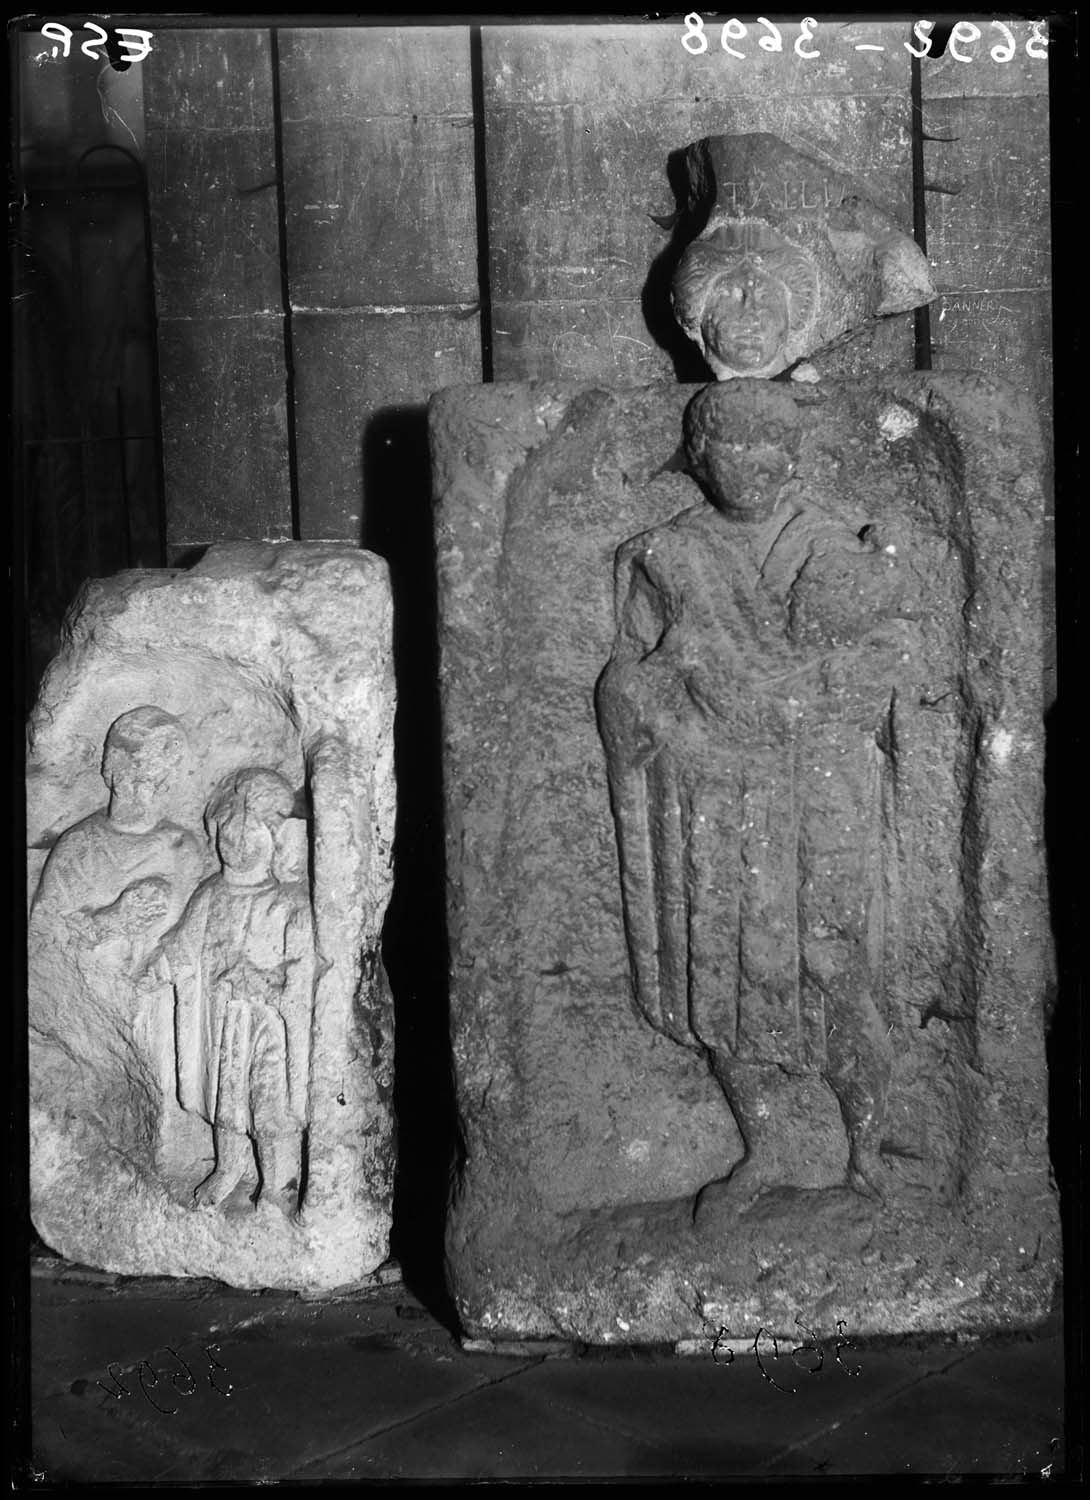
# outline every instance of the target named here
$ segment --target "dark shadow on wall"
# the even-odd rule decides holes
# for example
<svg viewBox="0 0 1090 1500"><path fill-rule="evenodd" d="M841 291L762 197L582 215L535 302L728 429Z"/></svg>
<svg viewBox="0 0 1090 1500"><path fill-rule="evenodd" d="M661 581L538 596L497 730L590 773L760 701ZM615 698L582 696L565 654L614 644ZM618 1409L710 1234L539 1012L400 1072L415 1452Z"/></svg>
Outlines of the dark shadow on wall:
<svg viewBox="0 0 1090 1500"><path fill-rule="evenodd" d="M391 1247L408 1286L446 1323L456 1321L443 1277L443 1236L450 1181L459 1148L450 1044L438 676L437 608L426 411L421 407L380 409L366 425L363 437L365 512L362 545L385 558L390 565L394 603L394 655L398 702L394 739L398 802L394 849L394 888L383 932L383 957L393 992L395 1019L395 1107L398 1152Z"/></svg>
<svg viewBox="0 0 1090 1500"><path fill-rule="evenodd" d="M673 363L676 378L683 383L707 383L713 376L696 346L679 327L675 319L670 297L671 283L682 254L707 223L710 201L692 196L685 161L685 150L677 150L669 154L666 166L667 176L678 206L673 216L665 220L654 220L671 238L652 263L641 294L642 309L646 326L658 345L667 352Z"/></svg>
<svg viewBox="0 0 1090 1500"><path fill-rule="evenodd" d="M1084 368L1075 309L1081 306L1084 276L1079 205L1069 186L1081 162L1083 144L1069 126L1083 83L1076 64L1076 17L1072 14L1049 21L1049 66L1053 356L1053 454L1055 541L1053 559L1045 574L1055 581L1055 699L1045 715L1045 828L1050 900L1057 961L1057 991L1047 1037L1050 1151L1060 1195L1063 1231L1066 1394L1065 1440L1071 1473L1085 1451L1085 1298L1082 1271L1087 1229L1085 1183L1086 1124L1083 1111L1086 1032L1085 845L1086 749L1085 710L1085 480L1080 450L1084 425Z"/></svg>

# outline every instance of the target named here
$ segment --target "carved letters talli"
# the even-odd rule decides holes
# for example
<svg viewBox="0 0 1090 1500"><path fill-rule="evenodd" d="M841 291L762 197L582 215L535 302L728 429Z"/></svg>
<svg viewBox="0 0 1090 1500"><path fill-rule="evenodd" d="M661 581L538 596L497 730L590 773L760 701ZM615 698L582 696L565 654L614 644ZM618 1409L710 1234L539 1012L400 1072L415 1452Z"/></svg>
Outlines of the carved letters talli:
<svg viewBox="0 0 1090 1500"><path fill-rule="evenodd" d="M70 618L65 645L47 674L31 724L29 779L32 1213L44 1240L73 1259L128 1273L211 1275L242 1286L334 1287L363 1281L387 1255L391 1170L389 998L376 948L388 891L392 824L390 602L384 566L371 555L332 545L214 547L193 572L132 573L89 586Z"/></svg>
<svg viewBox="0 0 1090 1500"><path fill-rule="evenodd" d="M688 213L704 221L701 232L683 254L673 280L672 301L679 324L697 344L717 378L769 377L861 330L877 318L905 312L935 299L927 260L904 227L858 183L766 133L705 138L684 153L689 192Z"/></svg>

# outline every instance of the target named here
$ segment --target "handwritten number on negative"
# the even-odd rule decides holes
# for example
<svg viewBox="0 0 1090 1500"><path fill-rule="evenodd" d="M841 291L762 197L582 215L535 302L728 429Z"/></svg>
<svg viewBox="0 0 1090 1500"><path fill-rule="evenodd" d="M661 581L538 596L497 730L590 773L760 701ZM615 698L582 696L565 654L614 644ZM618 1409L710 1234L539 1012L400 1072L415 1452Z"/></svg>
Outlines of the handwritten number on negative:
<svg viewBox="0 0 1090 1500"><path fill-rule="evenodd" d="M1015 54L1016 46L1014 35L1004 23L992 20L991 24L1000 30L1004 36L1004 41L991 48L990 55L995 62L1005 63L1011 60Z"/></svg>
<svg viewBox="0 0 1090 1500"><path fill-rule="evenodd" d="M119 48L125 49L120 60L131 62L141 61L151 53L152 32L130 28L114 28ZM61 57L70 57L73 31L62 23L50 21L42 25L40 33L43 38L61 44ZM108 42L108 32L93 21L87 21L82 30L98 33L81 43L80 52L94 61L103 61L103 55L95 50ZM53 57L57 57L57 48L53 47L50 52Z"/></svg>
<svg viewBox="0 0 1090 1500"><path fill-rule="evenodd" d="M1031 21L1032 30L1030 38L1027 40L1025 49L1028 56L1038 59L1043 59L1047 58L1048 37L1041 31L1046 22L1042 19Z"/></svg>
<svg viewBox="0 0 1090 1500"><path fill-rule="evenodd" d="M782 34L776 25L763 17L757 17L757 24L766 28L770 34L758 37L758 46L769 52L783 52Z"/></svg>
<svg viewBox="0 0 1090 1500"><path fill-rule="evenodd" d="M151 1377L151 1384L154 1389L159 1383L159 1374L151 1365L149 1361L145 1359L139 1365L136 1372L139 1385L143 1394L151 1406L162 1415L175 1415L179 1409L177 1406L169 1407L160 1406L150 1393L146 1384L143 1372L146 1370Z"/></svg>
<svg viewBox="0 0 1090 1500"><path fill-rule="evenodd" d="M766 1371L761 1355L759 1345L761 1337L765 1331L762 1325L752 1344L759 1371L767 1382L785 1394L797 1394L797 1389L782 1386ZM779 1359L778 1340L769 1332L768 1337L772 1339L773 1349L772 1358L774 1361Z"/></svg>
<svg viewBox="0 0 1090 1500"><path fill-rule="evenodd" d="M210 1368L207 1374L208 1382L212 1389L222 1396L230 1397L234 1388L231 1382L227 1380L226 1389L217 1384L215 1372L219 1370L227 1374L226 1368L216 1359L212 1351L219 1351L221 1345L213 1344L205 1347L205 1353L210 1363Z"/></svg>
<svg viewBox="0 0 1090 1500"><path fill-rule="evenodd" d="M930 35L935 23L931 20L923 19L914 23L913 34L923 45L920 49L914 48L908 40L904 44L905 48L916 58L923 58L930 53L932 45L932 39ZM927 28L926 32L920 28Z"/></svg>
<svg viewBox="0 0 1090 1500"><path fill-rule="evenodd" d="M98 36L82 43L80 49L81 53L95 61L103 61L101 55L97 54L93 49L107 42L108 38L108 32L92 20L85 23L83 29L97 32Z"/></svg>
<svg viewBox="0 0 1090 1500"><path fill-rule="evenodd" d="M734 1363L735 1355L733 1348L725 1347L724 1352L726 1357L721 1361L719 1357L719 1351L724 1339L729 1336L730 1330L724 1325L720 1325L713 1342L711 1352L714 1363L728 1366Z"/></svg>
<svg viewBox="0 0 1090 1500"><path fill-rule="evenodd" d="M846 1326L844 1320L838 1320L836 1325L837 1335L835 1350L835 1358L837 1363L847 1376L857 1377L861 1372L861 1365L857 1365L853 1368L848 1368L840 1358L840 1351L844 1348L854 1349L858 1347L849 1338L843 1335L843 1331Z"/></svg>
<svg viewBox="0 0 1090 1500"><path fill-rule="evenodd" d="M684 16L685 24L687 29L682 38L682 45L686 51L695 56L705 53L709 49L703 21L699 14L694 12ZM698 45L690 45L694 40Z"/></svg>
<svg viewBox="0 0 1090 1500"><path fill-rule="evenodd" d="M100 1380L95 1382L107 1394L119 1400L126 1396L131 1396L132 1392L121 1380L119 1374L115 1373L116 1365L112 1363L107 1365L107 1374L119 1389L113 1390L104 1385Z"/></svg>
<svg viewBox="0 0 1090 1500"><path fill-rule="evenodd" d="M810 1375L818 1373L823 1369L824 1355L823 1346L818 1342L816 1334L802 1323L797 1314L794 1320L796 1324L806 1334L806 1339L791 1351L791 1356L798 1367L804 1369ZM798 1356L801 1354L817 1355L817 1365L799 1365Z"/></svg>
<svg viewBox="0 0 1090 1500"><path fill-rule="evenodd" d="M167 1351L186 1373L182 1378L178 1372L173 1373L170 1378L176 1390L183 1396L189 1397L195 1393L197 1386L197 1381L190 1367L172 1346L165 1346ZM179 1384L179 1379L184 1379L188 1387Z"/></svg>
<svg viewBox="0 0 1090 1500"><path fill-rule="evenodd" d="M947 49L950 55L958 62L972 62L972 55L963 53L958 50L959 44L963 43L968 44L979 40L982 34L980 28L973 23L963 20L957 22L952 30Z"/></svg>

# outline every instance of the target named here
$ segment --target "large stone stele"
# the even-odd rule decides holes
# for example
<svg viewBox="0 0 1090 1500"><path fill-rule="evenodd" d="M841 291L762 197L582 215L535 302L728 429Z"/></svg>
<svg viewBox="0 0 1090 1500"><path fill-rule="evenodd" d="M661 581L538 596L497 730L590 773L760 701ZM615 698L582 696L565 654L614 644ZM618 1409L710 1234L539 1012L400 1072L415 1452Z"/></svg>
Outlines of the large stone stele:
<svg viewBox="0 0 1090 1500"><path fill-rule="evenodd" d="M120 1273L214 1277L237 1286L327 1289L363 1284L388 1254L392 1176L392 1015L378 943L390 889L393 823L391 601L386 565L374 556L338 544L217 545L191 570L129 571L85 587L67 621L63 646L45 676L30 725L28 779L31 1152L32 1218L44 1241L69 1259Z"/></svg>
<svg viewBox="0 0 1090 1500"><path fill-rule="evenodd" d="M432 400L431 424L437 524L454 1064L466 1155L451 1216L447 1251L456 1304L471 1335L498 1340L555 1336L597 1343L699 1341L725 1327L737 1338L818 1334L1005 1328L1032 1324L1049 1309L1058 1263L1057 1212L1047 1156L1043 1008L1052 972L1042 841L1041 450L1033 416L1015 392L983 377L916 373L804 385L738 380L699 389L666 384L631 391L539 384L447 389Z"/></svg>

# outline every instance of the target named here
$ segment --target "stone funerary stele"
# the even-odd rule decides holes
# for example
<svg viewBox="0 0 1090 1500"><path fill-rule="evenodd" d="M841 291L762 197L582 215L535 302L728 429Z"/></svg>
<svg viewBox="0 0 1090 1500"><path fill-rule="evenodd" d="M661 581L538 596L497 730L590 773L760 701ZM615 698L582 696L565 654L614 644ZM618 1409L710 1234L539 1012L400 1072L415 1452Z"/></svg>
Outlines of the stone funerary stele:
<svg viewBox="0 0 1090 1500"><path fill-rule="evenodd" d="M737 1338L845 1323L855 1333L1025 1326L1048 1311L1058 1262L1057 1214L1047 1155L1043 1005L1052 971L1042 834L1042 452L1035 413L1017 392L983 376L887 371L817 379L822 354L851 335L933 298L926 258L859 185L767 135L706 140L689 151L689 181L706 219L673 277L674 310L719 379L705 388L664 383L635 389L541 383L452 388L432 399L431 428L437 519L454 1056L466 1155L449 1225L448 1254L457 1306L471 1334L493 1340L558 1337L599 1343L695 1340L726 1325ZM780 196L765 186L788 177L801 190Z"/></svg>
<svg viewBox="0 0 1090 1500"><path fill-rule="evenodd" d="M28 788L32 1216L45 1242L74 1261L125 1273L216 1277L235 1285L325 1290L364 1283L387 1256L392 1190L392 1012L378 945L390 889L393 824L391 601L385 564L369 553L329 544L230 544L211 548L193 570L132 571L86 586L67 623L65 641L43 682L31 723Z"/></svg>

